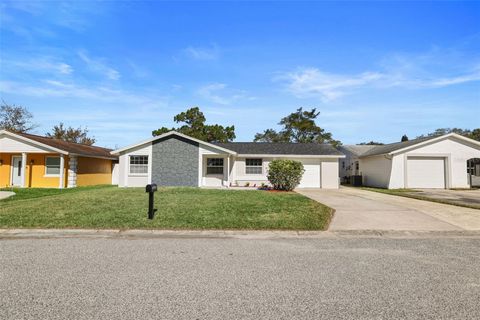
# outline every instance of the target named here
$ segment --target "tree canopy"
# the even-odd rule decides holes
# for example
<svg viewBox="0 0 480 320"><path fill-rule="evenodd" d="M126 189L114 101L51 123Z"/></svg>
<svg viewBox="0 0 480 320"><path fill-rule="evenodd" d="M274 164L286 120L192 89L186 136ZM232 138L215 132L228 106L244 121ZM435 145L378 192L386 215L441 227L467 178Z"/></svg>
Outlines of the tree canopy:
<svg viewBox="0 0 480 320"><path fill-rule="evenodd" d="M52 129L52 133L46 133L46 136L52 138L59 139L64 141L77 143L87 145L93 145L96 141L94 137L88 137L88 132L87 128L77 127L79 128L74 128L70 126L67 129L62 122L58 125L55 125Z"/></svg>
<svg viewBox="0 0 480 320"><path fill-rule="evenodd" d="M0 107L0 129L7 130L16 133L24 133L30 131L37 126L32 122L33 116L25 107L21 106L14 105L10 105L2 101L2 105Z"/></svg>
<svg viewBox="0 0 480 320"><path fill-rule="evenodd" d="M359 143L356 145L384 145L384 143L373 141L369 141L371 142L365 142Z"/></svg>
<svg viewBox="0 0 480 320"><path fill-rule="evenodd" d="M279 125L283 127L279 132L274 129L268 129L261 133L256 133L254 140L256 142L287 142L310 143L330 143L334 145L341 145L340 141L334 140L331 133L318 126L315 122L320 113L314 108L309 111L308 111L301 108L280 120Z"/></svg>
<svg viewBox="0 0 480 320"><path fill-rule="evenodd" d="M405 142L409 140L408 136L405 134L404 134L401 139L401 142Z"/></svg>
<svg viewBox="0 0 480 320"><path fill-rule="evenodd" d="M174 116L174 121L177 123L183 123L185 124L177 128L172 128L162 127L151 132L153 136L157 136L173 130L207 142L229 142L235 139L235 129L234 125L225 127L219 124L209 125L205 124L206 120L205 116L198 107L194 107Z"/></svg>
<svg viewBox="0 0 480 320"><path fill-rule="evenodd" d="M480 141L480 128L477 128L472 130L468 129L454 128L438 128L433 132L419 136L416 138L421 138L428 137L444 135L450 133L455 133L475 140Z"/></svg>

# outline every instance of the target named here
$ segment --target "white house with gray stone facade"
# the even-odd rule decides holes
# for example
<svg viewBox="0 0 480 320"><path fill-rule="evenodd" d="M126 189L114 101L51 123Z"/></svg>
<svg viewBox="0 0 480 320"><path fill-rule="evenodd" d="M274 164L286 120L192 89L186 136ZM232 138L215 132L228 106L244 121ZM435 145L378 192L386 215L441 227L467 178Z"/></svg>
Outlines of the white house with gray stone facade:
<svg viewBox="0 0 480 320"><path fill-rule="evenodd" d="M339 158L346 157L331 145L323 144L235 142L227 143L208 143L177 132L172 131L150 139L112 152L113 155L119 156L119 170L118 183L120 187L142 187L150 183L155 183L160 186L226 187L233 186L259 186L263 183L268 183L267 176L268 164L275 159L288 159L297 160L303 163L305 171L300 184L299 188L339 188Z"/></svg>

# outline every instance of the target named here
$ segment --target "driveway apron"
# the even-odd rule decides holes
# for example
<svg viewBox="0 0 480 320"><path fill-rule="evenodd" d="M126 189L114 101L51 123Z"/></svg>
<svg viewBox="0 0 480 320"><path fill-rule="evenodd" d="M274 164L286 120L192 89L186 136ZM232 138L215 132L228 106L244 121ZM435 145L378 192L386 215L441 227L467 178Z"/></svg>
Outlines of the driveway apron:
<svg viewBox="0 0 480 320"><path fill-rule="evenodd" d="M480 210L466 208L395 196L355 188L343 187L337 190L321 189L298 189L297 192L335 209L335 215L329 229L333 231L348 230L381 230L416 231L442 231L465 230L480 230Z"/></svg>

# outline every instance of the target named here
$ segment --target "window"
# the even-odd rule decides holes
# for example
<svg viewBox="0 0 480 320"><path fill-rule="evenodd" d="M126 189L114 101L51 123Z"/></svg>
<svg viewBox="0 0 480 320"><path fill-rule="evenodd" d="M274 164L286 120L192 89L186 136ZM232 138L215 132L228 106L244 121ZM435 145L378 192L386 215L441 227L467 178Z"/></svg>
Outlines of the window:
<svg viewBox="0 0 480 320"><path fill-rule="evenodd" d="M342 161L342 168L345 169L345 161Z"/></svg>
<svg viewBox="0 0 480 320"><path fill-rule="evenodd" d="M46 175L59 175L60 173L60 157L46 157Z"/></svg>
<svg viewBox="0 0 480 320"><path fill-rule="evenodd" d="M263 170L262 163L262 159L246 159L246 174L262 174Z"/></svg>
<svg viewBox="0 0 480 320"><path fill-rule="evenodd" d="M207 174L216 174L223 175L223 169L224 159L222 158L208 158L207 161Z"/></svg>
<svg viewBox="0 0 480 320"><path fill-rule="evenodd" d="M356 162L355 165L356 170L359 170L359 162Z"/></svg>
<svg viewBox="0 0 480 320"><path fill-rule="evenodd" d="M149 173L148 172L148 156L140 155L133 155L135 156L130 156L130 168L129 170L130 174L136 174L140 175Z"/></svg>

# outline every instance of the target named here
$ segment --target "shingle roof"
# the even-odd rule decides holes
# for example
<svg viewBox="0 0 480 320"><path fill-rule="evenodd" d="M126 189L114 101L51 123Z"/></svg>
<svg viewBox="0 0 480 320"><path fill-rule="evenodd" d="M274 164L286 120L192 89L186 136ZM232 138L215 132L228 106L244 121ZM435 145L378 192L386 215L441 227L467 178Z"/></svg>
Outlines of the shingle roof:
<svg viewBox="0 0 480 320"><path fill-rule="evenodd" d="M284 155L337 155L342 156L343 154L330 144L306 143L279 143L257 142L232 142L228 143L212 143L220 147L234 151L240 154L261 154Z"/></svg>
<svg viewBox="0 0 480 320"><path fill-rule="evenodd" d="M90 146L71 142L67 142L59 139L55 139L47 137L29 134L23 133L19 133L18 135L29 139L52 147L58 149L65 151L69 153L81 156L92 157L96 157L112 159L116 159L119 158L110 154L111 149L103 148L104 147Z"/></svg>
<svg viewBox="0 0 480 320"><path fill-rule="evenodd" d="M427 141L433 139L440 137L438 136L430 136L432 137L428 137L411 140L403 142L400 142L388 144L377 146L366 152L360 155L360 157L364 157L376 155L387 154L391 152L415 145L419 143Z"/></svg>
<svg viewBox="0 0 480 320"><path fill-rule="evenodd" d="M343 145L339 147L339 150L345 153L347 153L351 154L355 156L360 156L374 148L378 146L379 145Z"/></svg>

